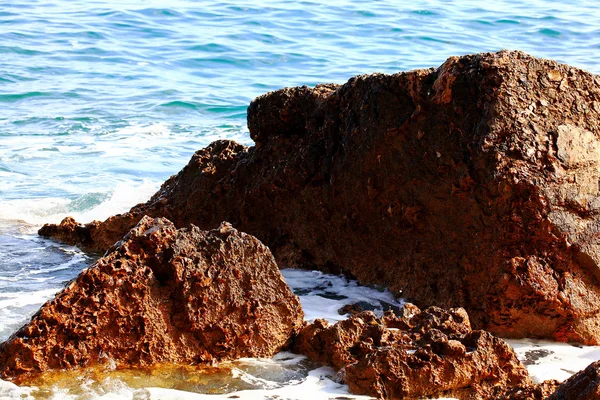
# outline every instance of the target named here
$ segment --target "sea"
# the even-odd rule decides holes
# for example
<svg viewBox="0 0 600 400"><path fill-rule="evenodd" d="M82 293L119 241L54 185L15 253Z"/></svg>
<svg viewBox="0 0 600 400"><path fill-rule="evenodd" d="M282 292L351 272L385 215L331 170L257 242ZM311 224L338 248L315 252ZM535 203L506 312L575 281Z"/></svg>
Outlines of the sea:
<svg viewBox="0 0 600 400"><path fill-rule="evenodd" d="M600 2L589 0L476 1L472 0L329 0L325 2L270 0L187 0L0 0L0 263L0 342L29 320L34 312L96 258L73 247L38 237L36 231L45 222L58 222L69 214L81 222L101 220L147 200L168 177L178 172L195 152L217 139L227 138L252 146L246 125L246 107L254 97L281 87L347 81L351 76L376 72L391 73L440 65L450 56L519 48L535 56L555 59L596 73L600 72ZM18 386L0 379L0 399L356 399L332 369L314 364L296 354L282 353L271 359L246 359L209 368L186 367L124 371L71 371L31 386ZM377 312L404 302L382 288L360 286L357 282L319 272L290 270L281 265L285 279L300 296L308 319L325 318L333 322L345 317L338 312L342 305L361 302ZM600 358L600 348L522 339L511 343L536 381L552 378L562 380Z"/></svg>

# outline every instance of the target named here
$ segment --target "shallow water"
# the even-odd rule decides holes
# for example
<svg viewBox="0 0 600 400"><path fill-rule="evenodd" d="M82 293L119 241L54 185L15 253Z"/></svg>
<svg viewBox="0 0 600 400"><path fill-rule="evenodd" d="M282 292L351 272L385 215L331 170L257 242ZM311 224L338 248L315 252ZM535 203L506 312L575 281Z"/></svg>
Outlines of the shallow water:
<svg viewBox="0 0 600 400"><path fill-rule="evenodd" d="M83 222L105 218L148 199L161 183L187 163L194 151L221 137L251 144L245 124L246 106L256 96L279 87L344 81L358 73L391 72L440 65L448 56L507 48L520 49L537 56L555 59L600 73L600 4L592 1L433 1L371 1L287 2L279 0L247 1L174 1L140 0L114 1L18 0L2 3L0 10L0 279L0 341L6 338L71 278L94 260L78 250L36 237L35 232L43 222L57 222L68 214ZM0 380L0 397L41 396L59 398L181 398L183 394L173 389L191 390L180 371L159 379L104 376L93 379L78 375L74 387L18 388ZM328 378L333 370L301 368L301 377L285 378L301 361L288 368L278 360L271 362L256 360L234 367L251 376L252 386L229 385L228 391L255 389L240 393L241 398L298 397L300 389L309 391L314 399L343 396L347 389ZM400 304L391 294L318 273L286 271L286 279L301 294L307 317L341 318L336 309L355 300L382 309ZM524 341L512 343L537 379L563 378L600 357L598 349ZM240 377L213 382L245 382ZM256 365L270 365L263 374ZM288 383L282 386L275 374ZM167 391L147 385L168 387Z"/></svg>

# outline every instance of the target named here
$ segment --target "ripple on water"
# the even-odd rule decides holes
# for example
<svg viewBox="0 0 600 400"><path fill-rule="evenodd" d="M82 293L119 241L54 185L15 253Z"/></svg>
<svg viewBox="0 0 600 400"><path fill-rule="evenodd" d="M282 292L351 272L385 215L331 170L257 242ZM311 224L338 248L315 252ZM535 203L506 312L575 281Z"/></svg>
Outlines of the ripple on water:
<svg viewBox="0 0 600 400"><path fill-rule="evenodd" d="M553 37L557 37L561 36L562 33L558 30L554 29L544 28L537 31L541 34L545 36Z"/></svg>

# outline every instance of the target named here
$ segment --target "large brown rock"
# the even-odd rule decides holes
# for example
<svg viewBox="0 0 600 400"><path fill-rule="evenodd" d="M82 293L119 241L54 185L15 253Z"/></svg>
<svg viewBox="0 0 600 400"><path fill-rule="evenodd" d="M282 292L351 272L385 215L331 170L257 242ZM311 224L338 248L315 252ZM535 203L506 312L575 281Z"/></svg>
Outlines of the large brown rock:
<svg viewBox="0 0 600 400"><path fill-rule="evenodd" d="M516 52L501 52L449 58L441 67L391 75L378 74L354 77L345 84L284 89L256 98L248 108L248 127L256 145L248 148L230 141L219 141L198 152L180 173L168 180L148 203L137 206L127 213L77 228L76 242L90 249L105 250L144 215L165 216L181 227L191 222L206 230L226 219L270 246L280 266L305 267L351 273L361 281L386 285L420 306L466 307L474 326L505 337L533 337L600 344L600 201L598 184L600 177L600 78L576 68ZM53 228L47 225L39 233L48 236Z"/></svg>
<svg viewBox="0 0 600 400"><path fill-rule="evenodd" d="M303 314L298 298L291 291L283 279L268 248L252 236L239 232L224 222L217 230L203 231L194 226L177 230L167 219L144 217L128 234L91 267L83 272L52 300L43 305L30 322L0 346L0 375L3 379L28 376L48 370L81 367L112 361L117 367L150 365L163 362L194 364L248 357L270 357L287 345L293 334L303 326Z"/></svg>
<svg viewBox="0 0 600 400"><path fill-rule="evenodd" d="M372 312L363 312L331 326L325 320L318 320L303 329L296 339L294 351L305 354L312 359L332 366L343 373L351 392L389 400L445 396L476 399L495 397L497 391L516 386L530 386L531 382L524 366L520 363L511 347L505 342L484 331L472 331L467 314L463 309L452 309L448 311L433 307L423 311L411 305L403 309L404 315L397 317L390 313L381 318L376 318Z"/></svg>

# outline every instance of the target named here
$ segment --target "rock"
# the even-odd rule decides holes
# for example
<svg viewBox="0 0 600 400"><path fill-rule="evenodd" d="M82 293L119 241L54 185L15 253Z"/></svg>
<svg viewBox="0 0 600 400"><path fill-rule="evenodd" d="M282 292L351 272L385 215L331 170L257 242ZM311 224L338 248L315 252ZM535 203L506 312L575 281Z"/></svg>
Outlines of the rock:
<svg viewBox="0 0 600 400"><path fill-rule="evenodd" d="M561 384L558 388L547 400L596 400L600 399L600 361L595 361L583 370L572 376Z"/></svg>
<svg viewBox="0 0 600 400"><path fill-rule="evenodd" d="M466 312L462 309L452 309L448 311L433 307L423 311L409 304L401 317L389 312L379 319L370 311L357 314L332 326L323 320L318 320L303 329L295 340L294 351L305 354L312 359L329 365L340 371L352 392L387 399L419 398L439 396L465 398L492 398L498 388L504 389L520 385L527 387L531 385L527 371L508 344L484 331L472 331Z"/></svg>
<svg viewBox="0 0 600 400"><path fill-rule="evenodd" d="M525 385L510 388L502 387L498 387L495 394L490 397L496 400L545 400L555 392L560 385L559 381L553 380L548 380L539 384Z"/></svg>
<svg viewBox="0 0 600 400"><path fill-rule="evenodd" d="M88 251L103 253L126 234L145 215L168 218L178 227L184 227L191 223L204 229L212 229L226 219L219 219L218 215L223 215L223 208L221 204L207 202L201 197L206 196L217 199L222 195L226 196L232 185L225 180L233 178L232 170L236 162L247 153L248 148L230 141L216 141L205 149L196 152L188 164L177 176L173 176L163 184L160 191L154 195L147 204L140 204L127 213L115 215L102 222L94 221L85 225L78 224L69 216L58 225L46 224L38 231L41 236L52 237L70 244L78 245ZM211 221L207 222L195 217L196 213ZM202 204L203 210L193 210L194 206ZM237 222L230 219L234 226L238 226ZM223 185L219 183L224 180Z"/></svg>
<svg viewBox="0 0 600 400"><path fill-rule="evenodd" d="M88 243L91 239L90 238L92 227L93 226L100 224L98 220L85 226L78 223L71 217L65 217L59 225L50 224L46 224L39 230L40 235L53 238L67 243L80 244Z"/></svg>
<svg viewBox="0 0 600 400"><path fill-rule="evenodd" d="M254 237L238 231L226 222L208 232L193 226L177 230L171 222L163 218L143 217L135 227L92 266L85 270L52 300L43 305L30 321L0 346L0 377L22 379L52 369L66 369L110 362L119 367L144 366L160 363L203 364L246 357L270 357L288 345L292 335L303 326L303 314L299 300L291 291L283 279L268 248Z"/></svg>
<svg viewBox="0 0 600 400"><path fill-rule="evenodd" d="M178 227L191 223L208 230L224 219L269 245L279 265L349 273L363 282L388 286L420 306L466 307L474 327L505 337L532 337L600 345L600 201L598 183L600 179L600 78L576 68L512 51L452 57L439 68L387 75L379 74L357 76L341 86L329 85L284 89L258 97L248 107L248 127L256 145L248 148L230 141L219 141L198 152L179 174L169 179L148 203L134 207L127 213L87 225L74 239L86 248L105 251L144 215L169 217ZM39 232L48 236L53 228L47 226Z"/></svg>
<svg viewBox="0 0 600 400"><path fill-rule="evenodd" d="M540 384L530 386L512 388L508 390L501 396L496 396L497 400L596 400L600 399L600 360L592 363L583 370L575 374L568 379L561 383L554 380L546 381Z"/></svg>

